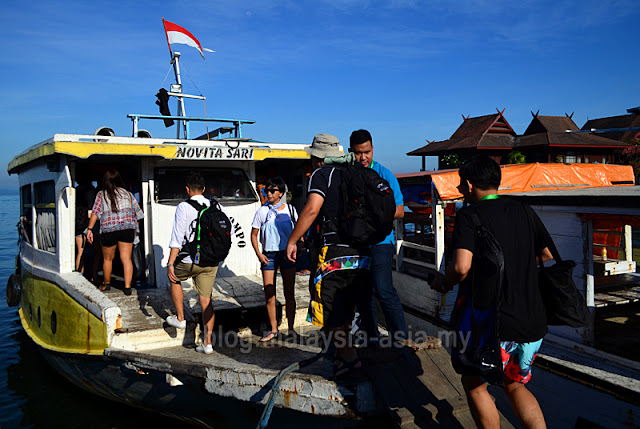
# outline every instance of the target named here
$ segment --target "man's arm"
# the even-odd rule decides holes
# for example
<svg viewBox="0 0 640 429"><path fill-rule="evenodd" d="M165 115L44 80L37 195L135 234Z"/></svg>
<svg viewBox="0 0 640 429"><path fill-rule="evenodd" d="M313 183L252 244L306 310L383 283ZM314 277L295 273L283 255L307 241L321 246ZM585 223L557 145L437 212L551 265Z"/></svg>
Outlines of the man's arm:
<svg viewBox="0 0 640 429"><path fill-rule="evenodd" d="M172 284L173 283L179 283L178 279L175 274L174 268L174 264L178 254L180 250L179 248L170 248L170 252L167 264L167 273L168 277Z"/></svg>
<svg viewBox="0 0 640 429"><path fill-rule="evenodd" d="M453 262L446 271L443 283L446 290L451 290L455 284L458 284L465 279L471 269L473 254L470 250L460 248L455 250Z"/></svg>
<svg viewBox="0 0 640 429"><path fill-rule="evenodd" d="M548 247L545 247L541 252L542 263L554 259L553 256ZM536 256L536 261L539 266L540 264L540 258Z"/></svg>
<svg viewBox="0 0 640 429"><path fill-rule="evenodd" d="M430 286L434 290L445 293L453 289L454 285L458 284L466 278L471 268L472 263L473 253L466 249L459 248L455 250L452 263L448 267L444 276L438 273L438 274Z"/></svg>
<svg viewBox="0 0 640 429"><path fill-rule="evenodd" d="M394 217L394 219L402 219L404 216L404 205L397 205Z"/></svg>
<svg viewBox="0 0 640 429"><path fill-rule="evenodd" d="M324 203L324 197L317 193L311 193L305 206L299 216L296 225L289 238L287 246L287 256L289 260L295 262L297 248L296 243L306 232L318 215Z"/></svg>

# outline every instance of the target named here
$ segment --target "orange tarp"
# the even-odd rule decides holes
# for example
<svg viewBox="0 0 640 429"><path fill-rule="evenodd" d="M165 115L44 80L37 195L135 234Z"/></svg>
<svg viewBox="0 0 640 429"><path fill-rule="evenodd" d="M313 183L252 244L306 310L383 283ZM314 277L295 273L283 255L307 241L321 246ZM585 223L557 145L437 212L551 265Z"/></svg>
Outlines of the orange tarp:
<svg viewBox="0 0 640 429"><path fill-rule="evenodd" d="M502 179L498 194L508 193L555 190L577 189L594 187L634 185L634 176L632 167L627 165L599 164L573 164L551 163L501 165ZM460 182L458 170L443 172L430 172L431 178L442 200L449 200L462 198L462 194L458 192L457 187Z"/></svg>

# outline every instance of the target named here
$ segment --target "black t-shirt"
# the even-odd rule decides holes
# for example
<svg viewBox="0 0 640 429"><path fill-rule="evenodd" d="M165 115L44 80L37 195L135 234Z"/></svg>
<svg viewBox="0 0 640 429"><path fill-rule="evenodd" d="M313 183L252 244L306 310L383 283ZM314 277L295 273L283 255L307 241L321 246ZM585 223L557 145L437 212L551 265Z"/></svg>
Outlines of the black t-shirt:
<svg viewBox="0 0 640 429"><path fill-rule="evenodd" d="M345 244L341 238L333 222L341 210L341 170L335 166L329 165L323 165L315 170L312 174L310 179L308 193L316 193L320 195L325 199L321 210L310 229L310 237L313 242L319 244L320 246Z"/></svg>
<svg viewBox="0 0 640 429"><path fill-rule="evenodd" d="M453 235L453 249L467 249L473 253L475 244L475 229L470 214L471 210L475 210L483 225L492 232L500 245L504 254L506 283L503 288L500 318L500 341L532 342L541 339L547 332L546 314L538 286L538 272L535 259L541 250L548 246L551 239L545 227L533 210L521 203L507 198L499 198L490 200L483 200L462 209L457 213ZM471 273L464 281L471 281ZM530 211L531 217L526 213Z"/></svg>

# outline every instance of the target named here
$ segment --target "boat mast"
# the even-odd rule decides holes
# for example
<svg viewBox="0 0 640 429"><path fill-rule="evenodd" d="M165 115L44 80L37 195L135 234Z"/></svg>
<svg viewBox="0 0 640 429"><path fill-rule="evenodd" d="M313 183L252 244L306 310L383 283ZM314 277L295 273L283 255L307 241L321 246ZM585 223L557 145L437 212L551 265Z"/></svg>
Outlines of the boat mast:
<svg viewBox="0 0 640 429"><path fill-rule="evenodd" d="M171 62L173 66L177 85L182 88L181 78L180 73L179 62L180 52L172 52L172 58ZM176 95L178 102L178 108L179 116L185 117L186 113L184 105L184 97L180 95ZM183 128L183 135L184 139L187 139L187 121L182 120L177 127L177 138L180 139L180 129ZM172 93L175 91L171 91Z"/></svg>

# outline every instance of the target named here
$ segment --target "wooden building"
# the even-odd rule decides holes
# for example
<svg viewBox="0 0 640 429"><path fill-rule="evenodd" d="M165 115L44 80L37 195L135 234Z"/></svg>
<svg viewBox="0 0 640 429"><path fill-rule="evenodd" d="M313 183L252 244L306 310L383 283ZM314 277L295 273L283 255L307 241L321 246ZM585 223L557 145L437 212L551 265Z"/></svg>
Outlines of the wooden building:
<svg viewBox="0 0 640 429"><path fill-rule="evenodd" d="M581 132L570 116L543 116L533 113L533 119L524 133L515 140L514 148L522 152L526 158L526 162L542 162L546 163L553 162L578 163L614 163L616 153L629 146L628 144L590 133Z"/></svg>
<svg viewBox="0 0 640 429"><path fill-rule="evenodd" d="M505 163L507 154L511 151L516 137L516 133L503 116L504 110L495 114L472 118L463 116L464 120L460 126L448 140L436 142L431 142L425 146L407 153L410 156L422 156L422 170L425 170L425 156L438 156L440 166L445 166L442 160L442 156L453 154L458 155L461 160L469 159L478 153L485 154L500 163Z"/></svg>
<svg viewBox="0 0 640 429"><path fill-rule="evenodd" d="M604 163L615 163L615 156L625 148L630 147L628 143L587 132L581 131L570 116L542 116L532 112L533 118L523 135L517 135L503 115L504 111L494 114L472 118L463 116L464 121L448 140L430 143L420 148L407 153L408 156L422 156L422 170L425 170L425 156L437 156L439 160L439 168L456 167L447 162L446 155L457 155L460 162L479 154L487 155L501 164L507 164L509 153L515 149L524 154L527 162Z"/></svg>
<svg viewBox="0 0 640 429"><path fill-rule="evenodd" d="M611 139L627 143L635 139L640 139L640 107L626 109L629 114L617 116L588 120L581 129L586 131L591 130L601 130L596 131L597 135Z"/></svg>

